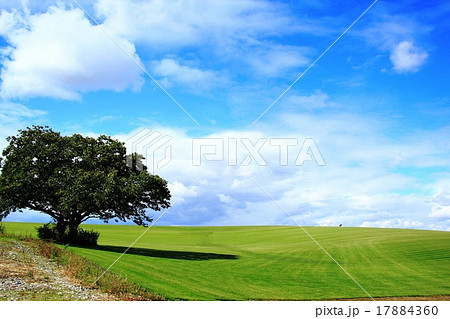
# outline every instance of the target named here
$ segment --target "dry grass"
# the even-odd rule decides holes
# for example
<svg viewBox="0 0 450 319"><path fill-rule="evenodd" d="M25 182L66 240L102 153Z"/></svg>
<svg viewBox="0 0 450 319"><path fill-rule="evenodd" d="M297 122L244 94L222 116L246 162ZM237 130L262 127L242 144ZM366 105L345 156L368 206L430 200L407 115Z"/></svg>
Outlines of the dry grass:
<svg viewBox="0 0 450 319"><path fill-rule="evenodd" d="M61 272L55 264L36 254L36 251L31 248L28 242L22 241L12 238L0 237L0 300L75 300L80 299L87 300L109 300L108 295L99 293L93 293L72 282L65 276Z"/></svg>
<svg viewBox="0 0 450 319"><path fill-rule="evenodd" d="M65 274L83 286L95 289L113 296L119 300L138 300L142 301L157 300L165 300L165 298L150 291L120 276L110 272L104 273L104 269L88 259L74 253L61 248L52 243L46 242L39 240L32 240L33 244L41 255L54 261L61 265Z"/></svg>
<svg viewBox="0 0 450 319"><path fill-rule="evenodd" d="M108 272L91 288L92 283L104 272L103 268L85 258L60 248L54 244L31 238L0 234L0 300L164 300L164 298L149 291L115 274Z"/></svg>

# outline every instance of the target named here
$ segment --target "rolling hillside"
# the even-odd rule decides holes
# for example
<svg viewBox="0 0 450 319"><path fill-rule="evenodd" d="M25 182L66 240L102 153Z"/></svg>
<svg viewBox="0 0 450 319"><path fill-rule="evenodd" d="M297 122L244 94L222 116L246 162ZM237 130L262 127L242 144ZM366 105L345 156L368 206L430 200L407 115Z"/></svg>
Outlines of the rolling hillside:
<svg viewBox="0 0 450 319"><path fill-rule="evenodd" d="M171 299L204 300L313 300L368 297L299 227L268 226L264 227L152 227L110 270L122 274L137 283ZM306 227L310 233L373 297L450 295L450 232L397 229ZM95 225L83 225L87 229L93 229L100 232L99 247L95 249L72 247L68 248L96 262L106 268L117 259L120 255L145 229L137 226ZM8 232L35 234L35 227L39 224L4 223Z"/></svg>

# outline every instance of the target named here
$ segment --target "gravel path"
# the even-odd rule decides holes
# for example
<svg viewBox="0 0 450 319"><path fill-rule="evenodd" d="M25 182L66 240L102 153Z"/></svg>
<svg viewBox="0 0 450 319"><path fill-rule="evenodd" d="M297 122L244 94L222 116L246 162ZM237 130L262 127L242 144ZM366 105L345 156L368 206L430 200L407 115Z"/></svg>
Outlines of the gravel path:
<svg viewBox="0 0 450 319"><path fill-rule="evenodd" d="M90 290L75 283L69 278L63 274L60 266L42 257L24 243L14 239L4 238L0 238L0 300L108 300L114 299L106 294L94 290Z"/></svg>

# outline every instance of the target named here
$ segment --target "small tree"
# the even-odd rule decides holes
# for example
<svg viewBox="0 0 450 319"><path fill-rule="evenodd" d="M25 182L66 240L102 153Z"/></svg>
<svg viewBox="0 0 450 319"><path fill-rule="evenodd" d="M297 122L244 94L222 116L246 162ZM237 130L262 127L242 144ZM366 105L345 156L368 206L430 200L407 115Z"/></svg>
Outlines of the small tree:
<svg viewBox="0 0 450 319"><path fill-rule="evenodd" d="M17 136L8 137L9 144L3 152L4 159L0 161L0 220L12 212L30 209L50 215L56 223L57 232L61 238L66 237L69 242L77 233L79 225L90 218L98 218L106 222L112 219L124 221L130 220L139 225L146 225L153 220L146 214L146 209L159 210L170 206L170 192L167 187L167 182L158 176L149 174L144 166L140 169L128 166L126 151L123 143L104 135L96 139L79 135L64 136L47 127L34 126L25 130L20 130ZM63 236L67 229L69 236Z"/></svg>

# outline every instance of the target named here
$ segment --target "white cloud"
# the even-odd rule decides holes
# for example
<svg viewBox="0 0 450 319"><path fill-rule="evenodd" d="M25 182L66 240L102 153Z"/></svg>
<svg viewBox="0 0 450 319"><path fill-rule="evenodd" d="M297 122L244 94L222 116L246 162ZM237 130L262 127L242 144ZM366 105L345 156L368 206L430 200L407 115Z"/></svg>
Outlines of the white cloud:
<svg viewBox="0 0 450 319"><path fill-rule="evenodd" d="M225 204L231 205L236 203L236 201L230 196L223 194L217 194L219 201Z"/></svg>
<svg viewBox="0 0 450 319"><path fill-rule="evenodd" d="M389 220L384 220L372 222L365 222L360 226L365 227L371 227L390 228L422 228L424 227L424 223L417 221L412 220L394 219L387 219Z"/></svg>
<svg viewBox="0 0 450 319"><path fill-rule="evenodd" d="M185 198L190 197L195 197L198 195L197 190L198 187L196 186L191 187L189 190L187 185L186 187L183 183L176 181L168 184L169 189L171 192L172 197L176 199L176 198L181 197Z"/></svg>
<svg viewBox="0 0 450 319"><path fill-rule="evenodd" d="M149 45L156 49L171 47L176 48L192 45L207 45L211 42L220 43L228 43L234 39L243 39L256 36L262 33L267 35L287 32L291 29L290 24L291 20L285 14L282 6L266 1L257 1L253 0L243 1L215 1L201 2L185 0L179 1L142 1L120 0L112 2L107 0L99 0L96 5L97 15L104 18L106 28L116 34L120 34L130 40Z"/></svg>
<svg viewBox="0 0 450 319"><path fill-rule="evenodd" d="M287 98L286 104L293 107L300 109L300 110L305 109L314 109L333 108L338 106L337 103L330 101L329 95L319 90L315 90L317 91L313 94L306 96L292 95Z"/></svg>
<svg viewBox="0 0 450 319"><path fill-rule="evenodd" d="M42 0L38 1L22 0L2 0L0 3L0 9L17 10L21 10L27 13L27 14L32 11L34 12L39 11L45 10L50 5L54 5L58 3L62 3L64 2L69 3L74 1L70 0Z"/></svg>
<svg viewBox="0 0 450 319"><path fill-rule="evenodd" d="M448 191L441 191L434 195L433 198L433 202L439 204L439 205L450 206L450 191L446 190Z"/></svg>
<svg viewBox="0 0 450 319"><path fill-rule="evenodd" d="M27 18L27 27L20 27L7 35L7 40L12 48L8 59L4 60L1 75L1 93L4 98L22 98L43 96L65 99L80 99L80 93L105 89L110 90L120 91L130 88L138 89L142 84L141 71L121 49L103 33L99 27L91 25L80 9L66 10L54 7L50 7L46 13L32 15ZM134 45L121 37L115 37L122 47L138 60ZM10 21L8 25L18 25L19 16L15 15L16 23ZM4 10L1 14L12 18Z"/></svg>
<svg viewBox="0 0 450 319"><path fill-rule="evenodd" d="M359 33L372 45L383 51L389 52L390 61L393 65L393 70L398 73L417 72L426 61L428 54L424 49L417 45L422 36L430 32L431 28L428 26L420 24L412 18L399 15L387 15L379 17L379 20L370 27Z"/></svg>
<svg viewBox="0 0 450 319"><path fill-rule="evenodd" d="M180 85L200 92L229 83L223 74L230 65L235 68L232 74L236 75L236 70L241 70L245 75L284 76L290 70L304 66L309 62L309 48L275 43L275 38L289 34L309 33L322 34L329 32L322 28L320 20L294 18L286 5L269 1L210 1L203 3L188 0L176 1L140 1L122 0L112 1L99 0L91 3L81 3L101 21L104 27L124 48L138 59L134 43L149 60L161 59L159 55L175 54L182 56L188 50L199 50L204 54L198 59L207 66L204 57L213 55L223 63L225 70L212 71L211 66L205 67L199 63L187 63L189 56L184 61L166 58L154 63L155 72L162 77L161 85ZM10 1L10 11L4 10L0 22L0 34L5 34L11 45L3 54L10 56L5 61L2 73L2 96L6 98L46 96L64 99L79 99L82 93L104 89L120 91L129 88L139 88L142 84L141 72L98 27L91 25L74 3L68 0L55 1L48 0L38 3L23 1ZM59 6L44 12L50 4ZM221 68L216 62L214 68Z"/></svg>
<svg viewBox="0 0 450 319"><path fill-rule="evenodd" d="M440 175L435 178L430 173L425 184L417 176L402 172L402 168L429 168L450 166L450 160L447 155L450 151L450 143L437 144L428 142L441 139L441 131L420 132L407 138L390 138L385 134L386 126L374 117L342 114L285 114L268 122L261 122L253 129L245 131L226 130L202 136L223 141L219 149L223 151L223 160L209 161L203 159L200 166L194 166L192 159L192 137L185 132L165 127L153 127L158 131L171 136L172 160L169 164L156 172L171 183L175 198L180 195L198 178L202 181L193 188L192 196L188 194L159 222L166 224L227 225L277 224L292 225L292 221L253 181L252 176L290 213L303 225L330 225L420 228L450 230L450 220L433 208L438 205L443 207L447 195L431 196L431 192L445 182L445 176ZM288 160L289 165L281 167L278 149L267 141L259 151L268 165L259 167L253 159L248 166L240 164L249 153L242 144L242 139L248 138L254 145L260 138L298 138L300 144L289 147ZM326 162L326 166L317 166L314 161L305 162L303 166L293 165L301 147L301 141L306 137L313 137ZM236 164L229 165L229 140L236 140L238 159ZM165 154L155 152L157 159ZM402 161L394 161L401 153Z"/></svg>
<svg viewBox="0 0 450 319"><path fill-rule="evenodd" d="M256 73L266 76L279 76L281 77L286 76L286 71L303 66L305 66L310 62L307 56L311 50L305 47L285 45L269 43L256 43L251 46L247 53L243 55L243 60L247 62L253 69Z"/></svg>
<svg viewBox="0 0 450 319"><path fill-rule="evenodd" d="M15 10L10 12L5 10L1 10L0 13L0 36L4 36L3 37L7 36L13 32L18 28L25 25L24 17Z"/></svg>
<svg viewBox="0 0 450 319"><path fill-rule="evenodd" d="M441 219L445 219L450 220L450 206L433 206L432 211L432 212L429 216L430 218Z"/></svg>
<svg viewBox="0 0 450 319"><path fill-rule="evenodd" d="M428 217L433 219L444 220L450 220L450 192L447 190L443 190L434 195L431 201L433 203L432 210Z"/></svg>
<svg viewBox="0 0 450 319"><path fill-rule="evenodd" d="M155 173L168 180L173 202L182 195L182 198L158 223L164 225L293 225L292 220L252 181L253 176L301 225L334 225L376 227L423 228L427 229L450 230L449 210L450 196L447 191L441 191L433 196L428 194L448 184L448 176L441 174L435 178L431 175L427 177L426 185L415 189L410 188L419 184L413 174L395 172L399 168L450 166L450 159L443 155L450 153L450 144L428 143L439 139L442 133L438 131L429 131L423 142L418 136L424 137L423 132L409 138L392 139L384 135L385 127L374 118L345 114L298 115L286 114L273 120L275 124L261 122L257 128L245 131L226 130L202 136L208 138L223 139L223 161L203 161L200 166L194 166L192 160L192 137L184 131L159 126L151 127L155 131L171 136L171 162ZM260 167L253 161L247 166L241 166L242 161L248 154L240 139L247 138L255 143L259 138L294 137L301 141L304 137L313 137L326 162L326 166L318 166L313 162L307 162L302 166L294 166L293 162L298 154L300 145L289 147L289 166L280 166L278 149L267 142L260 152L269 165ZM230 138L238 142L238 165L228 165L229 154L228 145ZM154 151L155 161L165 156L164 148ZM404 155L401 162L393 162L399 153ZM192 189L187 189L196 179L200 179ZM145 140L136 146L145 145Z"/></svg>
<svg viewBox="0 0 450 319"><path fill-rule="evenodd" d="M223 85L227 82L226 79L212 71L208 70L202 70L193 66L183 65L174 59L166 58L153 63L153 70L155 75L162 78L161 83L165 86L171 86L175 84L185 87L198 92L207 91L215 87Z"/></svg>
<svg viewBox="0 0 450 319"><path fill-rule="evenodd" d="M185 0L179 1L137 1L123 0L115 1L99 0L96 6L97 15L102 19L107 30L124 37L136 43L142 47L149 47L153 53L166 53L181 49L196 49L219 58L228 65L239 65L239 69L244 68L247 75L255 73L265 76L285 76L285 71L305 65L310 61L307 56L309 49L305 47L275 43L270 37L274 39L281 35L304 33L324 33L325 31L318 26L322 21L303 20L294 19L287 6L276 2L251 0L243 1L223 1L219 0L203 2ZM247 72L248 67L252 68L252 72Z"/></svg>
<svg viewBox="0 0 450 319"><path fill-rule="evenodd" d="M410 17L405 17L397 15L387 15L379 17L369 28L362 30L360 34L366 38L370 43L375 44L384 50L389 50L396 46L402 39L410 40L424 32L428 31L426 27L420 25Z"/></svg>
<svg viewBox="0 0 450 319"><path fill-rule="evenodd" d="M409 72L417 72L419 69L425 62L428 56L426 52L419 48L415 46L412 42L406 41L402 41L395 47L391 53L390 58L393 65L395 71L400 73Z"/></svg>
<svg viewBox="0 0 450 319"><path fill-rule="evenodd" d="M17 134L19 129L24 129L27 125L31 125L31 120L35 121L46 114L45 112L38 110L34 110L27 107L21 104L8 102L0 102L0 151L6 147L6 137L11 136Z"/></svg>
<svg viewBox="0 0 450 319"><path fill-rule="evenodd" d="M44 115L45 112L38 110L33 110L23 105L16 103L8 102L0 103L0 122L4 123L9 121L13 119L22 118L29 118Z"/></svg>

